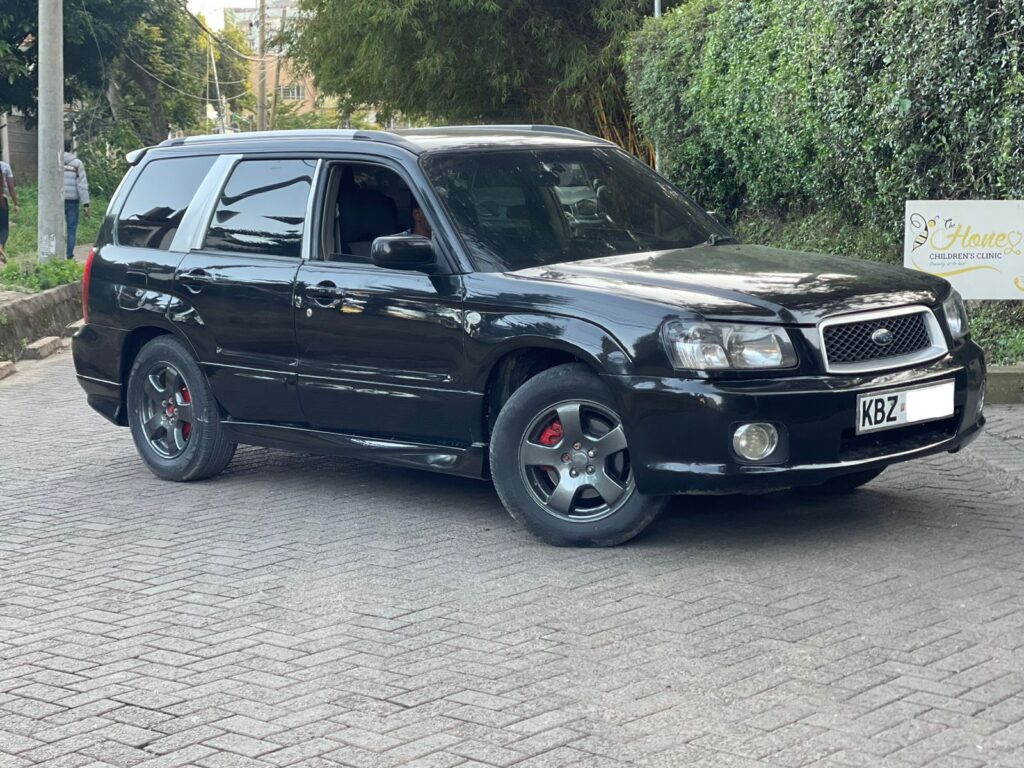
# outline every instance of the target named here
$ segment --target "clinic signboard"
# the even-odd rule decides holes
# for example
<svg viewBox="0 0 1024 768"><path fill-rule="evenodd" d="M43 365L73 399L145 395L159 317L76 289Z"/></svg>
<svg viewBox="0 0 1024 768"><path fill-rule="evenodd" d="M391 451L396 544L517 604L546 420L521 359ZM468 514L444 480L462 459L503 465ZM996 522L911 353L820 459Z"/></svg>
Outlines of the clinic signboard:
<svg viewBox="0 0 1024 768"><path fill-rule="evenodd" d="M941 201L907 201L905 215L904 265L908 268L927 272L947 279L967 299L1024 299L1024 200L1012 201L989 200Z"/></svg>

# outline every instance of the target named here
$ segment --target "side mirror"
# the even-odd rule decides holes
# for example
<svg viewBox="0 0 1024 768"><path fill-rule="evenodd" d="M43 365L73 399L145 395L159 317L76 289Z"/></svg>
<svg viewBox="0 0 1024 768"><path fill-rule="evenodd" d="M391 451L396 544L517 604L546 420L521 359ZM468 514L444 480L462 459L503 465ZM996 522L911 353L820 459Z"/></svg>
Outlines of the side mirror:
<svg viewBox="0 0 1024 768"><path fill-rule="evenodd" d="M378 237L372 241L370 254L372 263L377 266L390 269L402 270L425 271L434 265L436 260L434 250L429 238L417 235L394 235Z"/></svg>

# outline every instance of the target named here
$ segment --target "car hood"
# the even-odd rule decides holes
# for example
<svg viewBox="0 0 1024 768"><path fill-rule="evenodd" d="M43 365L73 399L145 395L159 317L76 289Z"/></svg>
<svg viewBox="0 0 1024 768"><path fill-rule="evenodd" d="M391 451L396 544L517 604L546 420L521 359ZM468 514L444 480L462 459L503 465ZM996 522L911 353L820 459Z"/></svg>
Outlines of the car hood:
<svg viewBox="0 0 1024 768"><path fill-rule="evenodd" d="M912 304L933 305L945 297L945 282L926 274L876 262L751 245L723 244L609 257L523 269L509 274L527 280L552 281L692 310L709 319L776 321L810 325L829 315Z"/></svg>

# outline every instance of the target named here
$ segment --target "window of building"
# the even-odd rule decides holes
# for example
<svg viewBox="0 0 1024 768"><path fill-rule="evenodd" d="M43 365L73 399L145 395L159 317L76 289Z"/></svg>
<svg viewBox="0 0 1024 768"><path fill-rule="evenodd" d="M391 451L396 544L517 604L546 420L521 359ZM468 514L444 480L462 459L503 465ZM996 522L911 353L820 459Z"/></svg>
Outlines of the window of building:
<svg viewBox="0 0 1024 768"><path fill-rule="evenodd" d="M313 160L276 159L243 161L237 164L220 197L206 238L205 247L214 250L300 258L305 215L315 164Z"/></svg>
<svg viewBox="0 0 1024 768"><path fill-rule="evenodd" d="M294 84L279 85L277 88L278 97L282 100L305 100L305 86L300 83L292 83Z"/></svg>
<svg viewBox="0 0 1024 768"><path fill-rule="evenodd" d="M133 186L120 212L116 227L117 243L126 246L167 250L193 197L215 160L214 156L200 156L151 161L145 166Z"/></svg>

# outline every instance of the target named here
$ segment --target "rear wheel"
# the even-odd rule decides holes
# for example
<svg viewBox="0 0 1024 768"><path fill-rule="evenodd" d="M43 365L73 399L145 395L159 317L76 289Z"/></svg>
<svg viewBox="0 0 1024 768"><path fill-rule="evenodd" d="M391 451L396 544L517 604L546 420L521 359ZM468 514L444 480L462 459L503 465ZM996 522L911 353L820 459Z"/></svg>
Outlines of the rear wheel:
<svg viewBox="0 0 1024 768"><path fill-rule="evenodd" d="M222 471L232 459L236 445L224 435L217 406L208 382L194 359L182 342L171 336L161 336L147 343L138 354L129 376L127 394L127 410L130 429L138 452L152 472L163 479L181 481L204 479Z"/></svg>
<svg viewBox="0 0 1024 768"><path fill-rule="evenodd" d="M853 473L836 477L829 480L817 487L818 492L833 495L841 495L851 493L880 476L886 467Z"/></svg>
<svg viewBox="0 0 1024 768"><path fill-rule="evenodd" d="M612 546L633 538L651 523L664 506L664 499L642 495L637 491L626 437L612 397L598 377L580 364L554 367L529 380L512 395L498 415L492 437L490 456L491 470L499 497L514 518L547 543L562 546Z"/></svg>

